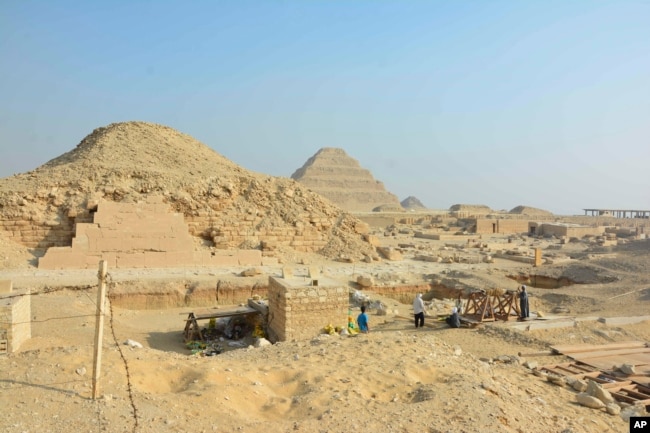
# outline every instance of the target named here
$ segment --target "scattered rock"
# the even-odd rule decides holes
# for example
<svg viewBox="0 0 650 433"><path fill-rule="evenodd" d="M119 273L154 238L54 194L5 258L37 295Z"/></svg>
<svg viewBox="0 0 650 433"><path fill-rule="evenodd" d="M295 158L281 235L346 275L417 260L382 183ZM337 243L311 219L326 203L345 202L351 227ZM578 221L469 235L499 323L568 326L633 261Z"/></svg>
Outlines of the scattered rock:
<svg viewBox="0 0 650 433"><path fill-rule="evenodd" d="M533 370L537 369L538 365L538 363L534 361L526 361L523 363L524 367L525 367L531 370Z"/></svg>
<svg viewBox="0 0 650 433"><path fill-rule="evenodd" d="M263 272L258 268L254 267L242 271L240 274L240 276L249 277L259 275Z"/></svg>
<svg viewBox="0 0 650 433"><path fill-rule="evenodd" d="M266 339L264 338L259 338L255 341L254 346L257 347L263 347L272 345L272 343Z"/></svg>
<svg viewBox="0 0 650 433"><path fill-rule="evenodd" d="M606 405L605 408L607 412L608 413L612 415L616 415L620 414L621 410L620 406L618 404L614 403L610 403Z"/></svg>
<svg viewBox="0 0 650 433"><path fill-rule="evenodd" d="M637 374L635 368L636 367L632 364L624 364L620 366L615 368L616 369L627 375L633 375Z"/></svg>
<svg viewBox="0 0 650 433"><path fill-rule="evenodd" d="M572 388L577 391L580 392L584 392L586 391L588 386L586 382L583 380L575 380L572 385Z"/></svg>
<svg viewBox="0 0 650 433"><path fill-rule="evenodd" d="M373 278L371 277L361 275L357 277L357 284L358 284L363 287L372 287L375 283Z"/></svg>
<svg viewBox="0 0 650 433"><path fill-rule="evenodd" d="M605 389L598 383L592 380L588 381L586 393L597 398L605 404L614 403L615 401L610 392Z"/></svg>
<svg viewBox="0 0 650 433"><path fill-rule="evenodd" d="M605 407L605 403L593 396L587 393L583 392L576 395L576 399L578 403L584 406L596 409L600 409Z"/></svg>
<svg viewBox="0 0 650 433"><path fill-rule="evenodd" d="M559 386L565 386L566 383L564 377L553 374L549 374L546 376L547 380L547 381Z"/></svg>
<svg viewBox="0 0 650 433"><path fill-rule="evenodd" d="M136 341L129 339L128 339L123 343L126 345L127 345L132 348L143 348L143 345L140 343Z"/></svg>

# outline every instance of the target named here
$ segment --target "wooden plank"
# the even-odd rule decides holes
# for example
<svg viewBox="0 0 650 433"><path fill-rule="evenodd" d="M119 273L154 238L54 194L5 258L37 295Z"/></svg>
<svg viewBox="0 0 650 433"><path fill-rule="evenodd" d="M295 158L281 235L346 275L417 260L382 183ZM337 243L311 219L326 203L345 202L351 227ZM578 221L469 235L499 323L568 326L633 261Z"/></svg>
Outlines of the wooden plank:
<svg viewBox="0 0 650 433"><path fill-rule="evenodd" d="M631 381L627 381L625 382L621 382L621 386L612 387L607 389L611 392L618 392L621 390L631 391L637 393L643 398L650 398L650 388L645 387L641 385L631 383ZM629 382L627 385L624 383ZM615 384L618 385L620 384Z"/></svg>
<svg viewBox="0 0 650 433"><path fill-rule="evenodd" d="M645 354L650 355L650 348L633 348L621 349L605 350L588 352L565 354L565 355L575 359L608 357L622 355Z"/></svg>
<svg viewBox="0 0 650 433"><path fill-rule="evenodd" d="M572 353L576 353L597 351L608 350L623 349L643 347L647 347L647 343L640 341L628 341L626 342L622 342L599 345L588 344L570 345L550 346L551 350L567 355Z"/></svg>
<svg viewBox="0 0 650 433"><path fill-rule="evenodd" d="M201 314L194 314L194 318L197 320L204 320L208 319L228 317L237 315L241 315L253 313L258 313L257 310L247 306L243 307L239 307L235 309L227 309L210 312L206 312Z"/></svg>
<svg viewBox="0 0 650 433"><path fill-rule="evenodd" d="M593 358L581 358L576 360L593 366L602 370L611 370L615 366L619 366L623 364L631 364L635 366L635 369L638 374L642 374L646 371L650 371L650 355L646 354L630 354L626 355L612 356Z"/></svg>

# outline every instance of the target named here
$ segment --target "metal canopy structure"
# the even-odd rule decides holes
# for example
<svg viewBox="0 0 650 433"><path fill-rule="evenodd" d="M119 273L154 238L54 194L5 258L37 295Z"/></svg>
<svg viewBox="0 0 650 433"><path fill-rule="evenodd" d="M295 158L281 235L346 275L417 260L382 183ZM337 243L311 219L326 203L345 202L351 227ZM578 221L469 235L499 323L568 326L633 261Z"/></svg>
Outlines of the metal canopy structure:
<svg viewBox="0 0 650 433"><path fill-rule="evenodd" d="M610 216L618 218L641 218L646 219L650 218L650 210L609 209L582 209L585 211L585 215L592 216Z"/></svg>

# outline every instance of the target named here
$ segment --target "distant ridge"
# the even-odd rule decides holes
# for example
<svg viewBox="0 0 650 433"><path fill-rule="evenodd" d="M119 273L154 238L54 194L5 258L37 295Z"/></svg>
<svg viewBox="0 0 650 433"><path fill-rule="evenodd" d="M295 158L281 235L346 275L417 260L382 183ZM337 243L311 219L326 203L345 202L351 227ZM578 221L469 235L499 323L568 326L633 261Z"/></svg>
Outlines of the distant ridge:
<svg viewBox="0 0 650 433"><path fill-rule="evenodd" d="M406 209L420 210L427 209L426 206L424 206L420 200L413 196L410 196L403 200L402 200L400 204Z"/></svg>
<svg viewBox="0 0 650 433"><path fill-rule="evenodd" d="M382 183L374 179L370 171L361 167L358 161L348 156L343 149L326 147L321 149L306 161L304 165L293 173L291 177L308 188L328 199L345 210L367 212L383 208L402 209L397 196L387 191Z"/></svg>
<svg viewBox="0 0 650 433"><path fill-rule="evenodd" d="M514 208L509 211L510 214L524 215L539 216L553 216L552 212L537 208L526 206L521 205Z"/></svg>

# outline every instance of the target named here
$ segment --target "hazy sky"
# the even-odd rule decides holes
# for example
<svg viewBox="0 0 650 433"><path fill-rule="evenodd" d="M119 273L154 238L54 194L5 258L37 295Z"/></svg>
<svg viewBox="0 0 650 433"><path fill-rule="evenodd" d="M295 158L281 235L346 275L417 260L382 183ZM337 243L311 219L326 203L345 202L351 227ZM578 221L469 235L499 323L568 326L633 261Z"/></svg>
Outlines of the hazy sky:
<svg viewBox="0 0 650 433"><path fill-rule="evenodd" d="M650 1L524 1L362 1L160 1L5 1L0 3L0 178L30 170L72 149L95 128L119 121L140 120L167 125L190 135L247 169L287 178L321 147L341 147L402 200L412 194L430 208L445 209L456 203L487 205L498 210L527 204L561 214L583 214L582 208L650 209Z"/></svg>

